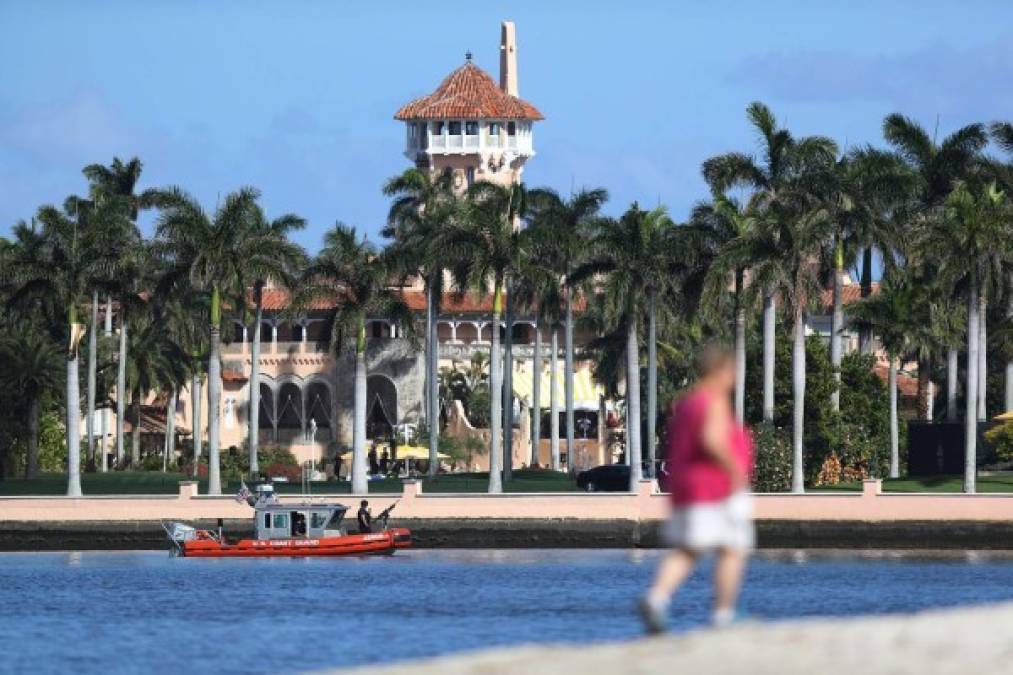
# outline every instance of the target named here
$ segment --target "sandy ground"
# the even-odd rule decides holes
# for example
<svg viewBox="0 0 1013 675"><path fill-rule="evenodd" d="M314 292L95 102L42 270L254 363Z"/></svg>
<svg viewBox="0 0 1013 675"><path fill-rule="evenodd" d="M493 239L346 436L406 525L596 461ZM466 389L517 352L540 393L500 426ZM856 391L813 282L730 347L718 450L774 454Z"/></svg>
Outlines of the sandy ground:
<svg viewBox="0 0 1013 675"><path fill-rule="evenodd" d="M1013 603L976 608L938 611L906 616L738 625L724 630L711 630L619 643L573 646L533 646L495 650L388 666L342 671L346 675L422 675L505 674L608 673L614 675L635 675L660 673L781 675L799 673L810 675L872 675L984 673L1013 673Z"/></svg>

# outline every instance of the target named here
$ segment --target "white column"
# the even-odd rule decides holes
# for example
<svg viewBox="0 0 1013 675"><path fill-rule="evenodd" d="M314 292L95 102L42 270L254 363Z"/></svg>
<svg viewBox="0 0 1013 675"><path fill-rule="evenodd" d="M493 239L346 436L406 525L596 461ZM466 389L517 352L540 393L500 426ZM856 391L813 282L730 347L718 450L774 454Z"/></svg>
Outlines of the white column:
<svg viewBox="0 0 1013 675"><path fill-rule="evenodd" d="M450 341L457 343L457 329L459 322L455 321L451 321L453 322L449 322L451 333Z"/></svg>
<svg viewBox="0 0 1013 675"><path fill-rule="evenodd" d="M277 341L278 333L277 322L271 324L271 338L272 346L271 350L273 354L277 352Z"/></svg>

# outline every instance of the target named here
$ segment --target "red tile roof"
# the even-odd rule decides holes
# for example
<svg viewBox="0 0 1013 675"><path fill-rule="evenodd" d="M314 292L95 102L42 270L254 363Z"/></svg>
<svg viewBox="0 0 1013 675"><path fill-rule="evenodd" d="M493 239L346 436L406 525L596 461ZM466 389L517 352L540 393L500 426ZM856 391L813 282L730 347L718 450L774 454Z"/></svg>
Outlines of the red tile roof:
<svg viewBox="0 0 1013 675"><path fill-rule="evenodd" d="M490 75L469 61L445 78L433 93L409 102L396 113L394 118L398 120L420 120L458 118L477 118L543 120L543 116L533 105L517 97L511 96L502 91Z"/></svg>
<svg viewBox="0 0 1013 675"><path fill-rule="evenodd" d="M901 397L908 398L913 398L917 396L918 392L918 380L916 376L900 371L897 376L898 390ZM874 367L874 373L884 382L888 382L888 375L889 369L887 364L877 363Z"/></svg>
<svg viewBox="0 0 1013 675"><path fill-rule="evenodd" d="M461 296L451 293L445 293L442 301L441 312L448 314L492 314L492 294L479 295L470 292ZM285 289L271 288L263 290L263 306L265 311L280 311L289 308L290 294ZM400 291L401 297L412 311L422 312L426 310L426 292L419 290L405 289ZM311 310L325 310L333 308L337 298L330 301L323 299L316 300L307 308ZM574 310L580 312L586 307L583 299L577 299L574 303Z"/></svg>
<svg viewBox="0 0 1013 675"><path fill-rule="evenodd" d="M846 306L860 300L861 298L861 286L857 283L852 283L843 286L841 291L842 305ZM825 289L821 295L821 306L827 310L832 310L833 300L832 289ZM873 282L871 288L872 295L879 293L879 283Z"/></svg>

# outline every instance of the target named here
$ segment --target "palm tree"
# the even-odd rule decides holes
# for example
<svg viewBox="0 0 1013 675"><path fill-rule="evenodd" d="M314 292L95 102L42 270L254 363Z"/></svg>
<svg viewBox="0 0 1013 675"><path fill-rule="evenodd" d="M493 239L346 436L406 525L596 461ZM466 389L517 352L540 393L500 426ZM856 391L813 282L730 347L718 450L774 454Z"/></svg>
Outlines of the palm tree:
<svg viewBox="0 0 1013 675"><path fill-rule="evenodd" d="M19 393L27 401L27 422L28 440L25 479L34 479L38 472L38 450L40 413L44 400L58 390L64 367L58 345L29 321L23 320L12 324L0 340L0 362L5 363L0 375L0 382L3 386Z"/></svg>
<svg viewBox="0 0 1013 675"><path fill-rule="evenodd" d="M790 199L798 176L799 158L825 152L830 141L821 137L806 137L797 139L786 129L779 127L772 111L764 103L754 102L747 107L747 117L761 145L761 158L759 162L752 156L736 152L727 153L706 160L703 165L703 175L713 191L723 193L733 187L745 187L754 191L750 199L750 207L770 210L775 214L784 214L786 210L784 202ZM765 289L763 300L763 420L771 423L774 415L774 347L776 314L775 307L775 295L772 289Z"/></svg>
<svg viewBox="0 0 1013 675"><path fill-rule="evenodd" d="M392 259L400 261L401 271L406 274L420 274L424 280L427 297L427 315L425 352L426 370L426 417L429 423L429 475L435 476L439 466L437 457L439 438L438 382L439 346L437 325L444 291L444 272L451 264L441 243L447 224L460 215L460 205L454 192L452 175L446 171L436 174L413 167L384 184L383 193L393 199L383 236L394 239L391 253Z"/></svg>
<svg viewBox="0 0 1013 675"><path fill-rule="evenodd" d="M490 367L490 452L488 492L502 493L502 478L503 460L512 457L512 449L501 445L501 435L503 404L503 381L500 348L500 331L504 305L504 286L517 261L521 234L514 228L518 215L524 211L524 188L519 185L504 186L480 180L469 189L466 215L460 222L448 228L443 238L443 244L453 265L452 269L455 286L460 293L470 288L484 295L492 282L492 295Z"/></svg>
<svg viewBox="0 0 1013 675"><path fill-rule="evenodd" d="M328 349L337 357L350 343L354 343L354 412L352 470L352 492L359 495L368 491L366 456L366 405L367 375L366 352L366 320L371 317L384 318L410 336L414 333L411 311L397 290L389 286L391 265L366 238L359 239L354 228L338 223L326 234L324 247L305 269L295 299L296 307L303 306L318 298L336 302L327 322Z"/></svg>
<svg viewBox="0 0 1013 675"><path fill-rule="evenodd" d="M717 193L711 201L698 204L691 214L691 228L700 233L698 240L711 262L707 275L705 301L708 308L717 309L725 298L731 277L734 324L734 346L736 371L734 415L740 424L744 421L745 396L746 336L746 303L745 280L748 266L756 252L745 250L732 242L743 241L754 229L756 216L752 209L739 203L736 199Z"/></svg>
<svg viewBox="0 0 1013 675"><path fill-rule="evenodd" d="M143 168L142 162L136 156L125 162L115 156L110 165L92 164L85 167L82 172L89 182L90 199L95 203L112 201L126 209L127 215L133 226L132 231L122 233L115 243L121 254L119 261L127 267L114 275L122 288L136 285L131 276L136 273L134 254L141 240L137 225L137 219L140 211L153 207L158 201L160 193L157 189L147 189L137 194L136 190ZM94 347L95 329L89 334L89 369L88 380L89 421L94 417ZM123 423L125 396L120 394L121 388L117 392L117 462L121 463L123 459ZM122 364L126 359L126 322L121 316L121 328L119 360ZM106 304L106 334L111 334L112 294L108 294ZM92 304L93 329L97 320L98 289L93 289ZM105 471L105 431L106 415L103 414L102 449L103 467ZM124 386L124 370L120 366L117 387ZM89 460L92 456L92 433L89 429ZM126 311L122 301L126 293L121 293L121 313Z"/></svg>
<svg viewBox="0 0 1013 675"><path fill-rule="evenodd" d="M642 477L640 414L640 379L638 321L646 313L648 328L648 395L647 433L649 466L653 467L655 458L656 382L656 335L657 297L667 297L673 289L671 267L676 255L674 248L674 225L663 206L646 212L635 203L618 219L600 219L597 225L592 249L586 260L572 272L572 282L577 283L597 278L607 313L615 324L623 324L626 329L627 459L631 468L630 489L634 490Z"/></svg>
<svg viewBox="0 0 1013 675"><path fill-rule="evenodd" d="M186 352L166 329L166 322L157 310L149 317L134 319L134 330L130 332L126 369L127 391L131 392L132 408L132 463L136 466L141 460L140 446L142 426L141 406L144 398L149 392L157 392L166 396L167 434L172 432L169 426L175 411L174 393L186 381L189 359ZM166 443L166 458L171 447Z"/></svg>
<svg viewBox="0 0 1013 675"><path fill-rule="evenodd" d="M526 245L519 258L512 289L516 308L534 317L535 331L533 347L532 388L532 412L530 465L535 466L540 463L541 421L541 374L543 370L542 341L542 328L547 325L552 332L551 347L557 351L556 327L560 320L565 300L556 271L544 264L545 259L553 253L555 245L553 231L542 223L529 225ZM550 461L553 470L559 470L558 408L556 398L556 355L554 351L550 359L552 370L550 374L550 412L554 417L552 425Z"/></svg>
<svg viewBox="0 0 1013 675"><path fill-rule="evenodd" d="M170 286L185 278L196 288L210 295L210 348L208 358L208 396L209 494L221 494L220 464L221 346L221 324L223 295L244 302L248 284L258 277L260 271L268 267L276 252L277 240L274 234L257 229L259 210L256 203L260 193L252 188L244 188L228 195L213 214L208 214L194 198L179 188L170 188L159 197L161 213L158 219L153 251L165 264L167 270L160 285Z"/></svg>
<svg viewBox="0 0 1013 675"><path fill-rule="evenodd" d="M927 227L934 228L939 227L944 204L956 182L968 178L976 169L982 151L989 141L983 124L973 124L962 127L939 142L916 122L908 117L895 113L886 117L883 124L884 138L908 169L912 177L910 205L897 218L909 238ZM921 417L926 419L928 406L928 374L931 369L931 360L919 364L919 397ZM979 406L984 410L983 390ZM866 249L866 257L871 259L870 247Z"/></svg>
<svg viewBox="0 0 1013 675"><path fill-rule="evenodd" d="M112 267L108 254L112 242L104 238L111 233L101 228L88 228L79 216L47 205L39 209L37 219L42 225L41 233L23 222L15 226L15 252L7 258L5 267L0 273L0 283L10 289L8 303L12 305L29 304L38 299L44 299L64 311L67 342L66 365L66 429L68 453L68 496L80 496L80 426L79 343L86 327L78 321L78 313L96 279L108 279Z"/></svg>
<svg viewBox="0 0 1013 675"><path fill-rule="evenodd" d="M994 141L1008 153L1013 153L1013 122L995 122L990 127L991 135ZM1013 351L1007 357L1005 369L1005 382L1004 405L1005 411L1013 411ZM1006 314L1007 322L1013 322L1013 267L1007 274L1007 307ZM1008 164L1003 167L1004 187L1008 193L1013 187L1013 164Z"/></svg>
<svg viewBox="0 0 1013 675"><path fill-rule="evenodd" d="M960 181L945 202L944 218L929 230L926 245L926 254L941 262L936 268L940 278L953 287L963 290L967 303L967 363L964 491L972 494L976 489L976 461L978 380L980 314L985 310L984 289L998 285L1011 258L1009 239L1006 229L1011 214L1005 195L993 182L983 186L973 186Z"/></svg>
<svg viewBox="0 0 1013 675"><path fill-rule="evenodd" d="M269 222L265 218L261 209L257 208L252 222L257 238L265 237L274 241L274 255L257 257L248 261L246 272L253 277L254 327L251 349L251 372L249 381L248 434L250 471L251 478L259 475L258 453L259 437L260 389L259 382L261 336L263 319L263 292L268 280L282 287L291 288L305 258L304 250L288 239L289 232L305 227L305 220L294 214L286 214Z"/></svg>
<svg viewBox="0 0 1013 675"><path fill-rule="evenodd" d="M869 147L854 149L840 158L833 170L825 175L827 181L817 194L833 220L834 230L827 257L831 261L832 291L831 361L837 386L832 395L831 404L834 411L839 411L844 319L842 292L846 267L851 265L858 253L862 253L862 280L860 290L864 299L871 293L872 250L877 248L883 256L884 268L888 271L896 267L898 254L904 252L898 232L895 214L902 211L914 188L914 176L895 154ZM867 352L871 349L871 327L858 322L862 349Z"/></svg>
<svg viewBox="0 0 1013 675"><path fill-rule="evenodd" d="M583 189L565 199L551 189L543 188L530 191L528 195L528 220L532 225L553 233L554 245L550 255L546 256L545 263L558 274L564 293L563 325L564 335L564 389L566 428L566 449L570 469L572 469L575 450L574 435L574 385L573 304L579 289L570 279L573 271L582 261L590 242L590 226L609 197L605 189ZM554 360L557 345L552 344L552 355ZM552 339L556 340L556 330L553 328ZM554 420L559 418L553 413Z"/></svg>
<svg viewBox="0 0 1013 675"><path fill-rule="evenodd" d="M889 269L881 284L879 294L863 299L850 310L855 318L872 329L879 338L889 358L890 422L891 449L890 478L899 478L899 439L897 397L897 375L899 363L910 358L921 360L948 340L952 331L949 319L954 313L954 309L929 277L922 274L919 268L894 267Z"/></svg>

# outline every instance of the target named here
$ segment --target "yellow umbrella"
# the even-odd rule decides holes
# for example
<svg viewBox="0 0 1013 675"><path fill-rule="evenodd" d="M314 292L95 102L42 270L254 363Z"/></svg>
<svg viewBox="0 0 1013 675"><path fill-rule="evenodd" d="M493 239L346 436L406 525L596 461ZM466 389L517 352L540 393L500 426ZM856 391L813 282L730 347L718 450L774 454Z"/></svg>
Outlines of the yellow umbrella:
<svg viewBox="0 0 1013 675"><path fill-rule="evenodd" d="M420 459L424 460L429 459L429 447L415 446L397 445L397 459L401 460L406 459ZM450 458L442 453L437 453L437 458L445 460Z"/></svg>
<svg viewBox="0 0 1013 675"><path fill-rule="evenodd" d="M1013 411L1009 411L995 417L994 420L999 421L1013 421Z"/></svg>

